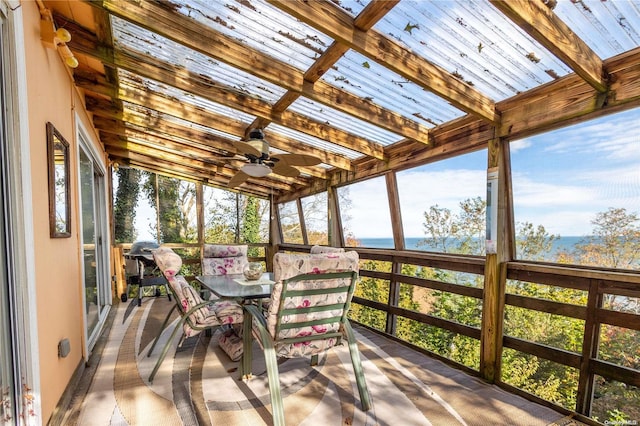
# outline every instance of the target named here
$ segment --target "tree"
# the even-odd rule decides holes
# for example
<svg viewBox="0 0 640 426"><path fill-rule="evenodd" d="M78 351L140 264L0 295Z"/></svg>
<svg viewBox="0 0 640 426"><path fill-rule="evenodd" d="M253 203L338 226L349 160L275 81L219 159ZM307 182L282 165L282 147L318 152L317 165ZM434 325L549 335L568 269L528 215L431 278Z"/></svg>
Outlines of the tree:
<svg viewBox="0 0 640 426"><path fill-rule="evenodd" d="M441 208L436 204L423 213L425 221L423 226L426 238L418 243L418 247L428 247L440 252L483 255L485 250L484 239L486 224L486 201L478 197L466 199L460 203L460 213L456 214L447 208Z"/></svg>
<svg viewBox="0 0 640 426"><path fill-rule="evenodd" d="M163 242L192 242L197 240L197 230L193 225L195 206L195 185L181 180L148 173L143 189L151 205L155 207L157 212L159 229L155 230L157 240Z"/></svg>
<svg viewBox="0 0 640 426"><path fill-rule="evenodd" d="M640 269L640 219L637 213L627 213L626 208L615 208L611 207L605 212L598 213L592 223L594 227L591 235L576 245L576 251L581 264L615 268Z"/></svg>
<svg viewBox="0 0 640 426"><path fill-rule="evenodd" d="M485 254L486 217L486 201L476 196L475 198L467 199L460 203L460 207L461 211L457 218L457 233L455 236L459 242L458 249L459 253L464 253L481 255Z"/></svg>
<svg viewBox="0 0 640 426"><path fill-rule="evenodd" d="M529 260L545 260L547 253L552 252L553 243L559 239L559 235L548 234L544 226L540 225L536 227L528 221L517 225L516 246L518 258Z"/></svg>
<svg viewBox="0 0 640 426"><path fill-rule="evenodd" d="M424 231L427 236L424 240L417 243L418 247L422 246L433 247L436 251L449 252L452 241L457 233L457 222L455 216L453 216L450 209L446 208L440 208L437 204L430 207L428 212L424 212L425 223L423 223Z"/></svg>
<svg viewBox="0 0 640 426"><path fill-rule="evenodd" d="M260 242L260 204L258 199L254 197L243 197L243 206L240 225L241 229L240 236L240 242L245 243L255 243ZM249 256L257 256L259 251L255 247L249 250Z"/></svg>
<svg viewBox="0 0 640 426"><path fill-rule="evenodd" d="M115 196L114 207L114 235L116 243L124 243L136 241L136 236L134 225L140 190L140 181L141 175L138 170L124 167L118 169L115 173L117 178L118 186Z"/></svg>

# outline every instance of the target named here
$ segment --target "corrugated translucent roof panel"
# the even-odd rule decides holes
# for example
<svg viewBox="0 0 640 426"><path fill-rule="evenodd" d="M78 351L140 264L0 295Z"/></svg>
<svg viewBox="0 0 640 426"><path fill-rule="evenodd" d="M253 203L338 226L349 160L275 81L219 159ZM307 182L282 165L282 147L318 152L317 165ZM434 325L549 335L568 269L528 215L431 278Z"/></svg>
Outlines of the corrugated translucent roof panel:
<svg viewBox="0 0 640 426"><path fill-rule="evenodd" d="M185 120L180 118L155 111L145 107L127 102L123 102L123 112L135 112L139 114L143 114L159 118L176 124L182 126L227 139L231 141L240 139L237 136L205 126ZM172 134L172 139L181 140L192 145L193 142L182 137L178 134ZM138 128L139 126L131 125Z"/></svg>
<svg viewBox="0 0 640 426"><path fill-rule="evenodd" d="M276 8L262 1L244 1L174 0L179 6L177 11L194 19L261 52L293 66L300 70L306 70L312 65L318 55L322 52L332 43L332 39L304 24L289 15L284 14Z"/></svg>
<svg viewBox="0 0 640 426"><path fill-rule="evenodd" d="M369 0L335 0L336 3L343 9L354 17L358 15L370 2Z"/></svg>
<svg viewBox="0 0 640 426"><path fill-rule="evenodd" d="M321 117L322 121L329 125L358 136L363 137L371 141L385 146L404 139L404 137L375 126L368 122L358 119L329 107L300 96L295 102L290 105L289 109L310 117Z"/></svg>
<svg viewBox="0 0 640 426"><path fill-rule="evenodd" d="M213 80L242 93L252 95L272 104L280 98L286 91L282 88L256 77L251 74L225 64L154 33L116 17L112 17L112 26L115 44L124 50L136 51L142 54L150 54L157 59L179 67L183 67L192 72Z"/></svg>
<svg viewBox="0 0 640 426"><path fill-rule="evenodd" d="M223 115L247 124L251 123L255 118L255 116L209 100L167 85L157 82L153 80L134 75L120 68L119 73L120 84L124 86L129 85L133 87L142 87L153 92L161 93L165 96L173 98L182 103L193 105L212 113Z"/></svg>
<svg viewBox="0 0 640 426"><path fill-rule="evenodd" d="M640 46L640 0L618 0L614 1L592 0L572 1L562 0L557 3L554 11L580 38L586 42L595 53L603 59L608 58Z"/></svg>
<svg viewBox="0 0 640 426"><path fill-rule="evenodd" d="M429 127L433 127L466 114L441 98L413 83L401 76L354 51L348 51L335 65L325 73L322 79L328 83L341 88L361 98L370 100L376 104L395 112Z"/></svg>
<svg viewBox="0 0 640 426"><path fill-rule="evenodd" d="M525 33L487 2L481 1L452 0L448 1L400 1L374 28L390 36L433 63L438 65L497 101L502 100L571 72L561 61Z"/></svg>
<svg viewBox="0 0 640 426"><path fill-rule="evenodd" d="M284 137L288 137L293 140L299 141L308 145L316 147L333 153L342 155L352 160L362 157L361 153L333 144L329 141L323 140L283 126L279 125L275 123L271 123L265 131L267 140L269 132L274 132Z"/></svg>

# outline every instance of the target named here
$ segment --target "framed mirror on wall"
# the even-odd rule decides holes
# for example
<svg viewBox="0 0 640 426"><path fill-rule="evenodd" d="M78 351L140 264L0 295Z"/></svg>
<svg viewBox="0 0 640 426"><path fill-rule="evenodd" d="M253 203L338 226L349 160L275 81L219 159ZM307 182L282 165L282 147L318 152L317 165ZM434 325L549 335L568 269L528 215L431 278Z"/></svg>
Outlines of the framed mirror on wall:
<svg viewBox="0 0 640 426"><path fill-rule="evenodd" d="M71 236L70 200L69 181L70 177L69 150L69 144L62 136L52 124L48 122L46 126L47 136L48 169L49 203L49 212L50 238L65 238Z"/></svg>

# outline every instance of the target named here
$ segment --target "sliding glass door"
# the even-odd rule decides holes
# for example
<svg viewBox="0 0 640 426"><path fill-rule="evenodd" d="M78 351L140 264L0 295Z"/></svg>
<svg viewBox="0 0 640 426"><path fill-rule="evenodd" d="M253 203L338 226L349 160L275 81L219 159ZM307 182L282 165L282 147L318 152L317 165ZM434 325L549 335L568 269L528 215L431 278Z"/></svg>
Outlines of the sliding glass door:
<svg viewBox="0 0 640 426"><path fill-rule="evenodd" d="M110 305L108 255L108 245L106 227L105 174L88 147L80 133L79 163L81 219L83 254L84 302L86 321L86 333L89 351L94 344L101 326L105 319Z"/></svg>
<svg viewBox="0 0 640 426"><path fill-rule="evenodd" d="M12 338L15 325L13 318L14 311L12 307L14 282L10 273L9 244L9 233L10 235L8 201L10 197L8 184L9 178L9 168L8 161L9 153L6 127L7 123L6 110L6 86L8 82L5 77L5 60L6 56L5 45L5 21L3 11L0 10L0 145L0 196L3 201L0 210L0 425L11 424L18 418L18 408L16 403L18 388L15 378L15 345Z"/></svg>

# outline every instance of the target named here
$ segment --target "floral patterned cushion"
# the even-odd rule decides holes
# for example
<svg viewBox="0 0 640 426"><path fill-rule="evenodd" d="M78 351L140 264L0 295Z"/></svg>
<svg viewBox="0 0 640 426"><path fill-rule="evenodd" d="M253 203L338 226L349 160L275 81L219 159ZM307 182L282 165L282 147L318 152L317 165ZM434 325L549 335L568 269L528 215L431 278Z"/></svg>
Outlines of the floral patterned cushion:
<svg viewBox="0 0 640 426"><path fill-rule="evenodd" d="M243 310L241 305L234 301L226 300L219 300L212 304L214 310L221 324L225 325L230 324L241 324L243 321Z"/></svg>
<svg viewBox="0 0 640 426"><path fill-rule="evenodd" d="M185 314L191 309L204 302L198 293L186 280L183 276L177 274L182 264L181 258L170 248L162 247L153 251L154 260L166 278L180 306L181 314ZM189 321L183 324L184 337L190 337L199 333L201 328L212 327L224 324L242 323L243 314L242 308L238 303L231 301L221 301L202 306L189 315Z"/></svg>
<svg viewBox="0 0 640 426"><path fill-rule="evenodd" d="M165 277L173 276L177 275L182 265L182 261L181 257L174 252L171 248L165 247L159 247L158 249L152 250L152 254L154 258L154 261Z"/></svg>
<svg viewBox="0 0 640 426"><path fill-rule="evenodd" d="M203 249L202 270L203 274L208 275L216 275L241 274L245 266L248 262L247 255L248 245L227 245L205 244Z"/></svg>
<svg viewBox="0 0 640 426"><path fill-rule="evenodd" d="M277 253L274 257L274 272L276 283L273 289L270 305L266 317L268 331L275 340L289 337L293 337L322 334L339 330L340 326L338 322L317 326L286 329L280 329L276 337L276 329L283 287L282 280L306 273L321 273L354 270L358 271L359 258L356 251L315 254L293 254ZM309 307L346 302L347 289L350 279L334 279L332 280L313 280L301 281L289 284L289 289L345 287L345 292L333 293L307 297L291 297L284 301L283 308ZM288 344L279 344L276 348L277 356L294 357L312 355L325 351L336 344L336 338L328 338ZM283 324L298 320L302 314L307 319L318 319L342 314L342 310L328 312L319 312L284 316L280 319Z"/></svg>
<svg viewBox="0 0 640 426"><path fill-rule="evenodd" d="M330 253L342 253L346 251L344 250L346 249L337 247L315 245L311 247L310 252L311 254Z"/></svg>
<svg viewBox="0 0 640 426"><path fill-rule="evenodd" d="M224 332L219 336L218 343L219 345L232 361L239 361L242 356L243 352L243 341L241 337L237 334L232 327Z"/></svg>

